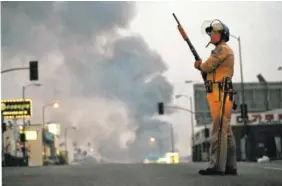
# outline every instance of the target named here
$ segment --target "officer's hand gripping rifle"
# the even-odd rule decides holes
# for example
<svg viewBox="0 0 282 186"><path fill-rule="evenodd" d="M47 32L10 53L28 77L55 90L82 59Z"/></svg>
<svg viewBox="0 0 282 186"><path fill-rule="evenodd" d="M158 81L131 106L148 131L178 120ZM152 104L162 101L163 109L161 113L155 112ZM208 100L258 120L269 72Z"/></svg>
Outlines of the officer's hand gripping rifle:
<svg viewBox="0 0 282 186"><path fill-rule="evenodd" d="M189 47L192 53L193 54L196 61L200 60L200 58L192 43L191 42L182 26L174 13L173 12L173 17L174 17L178 25L178 27L177 25L179 31L183 38L185 40ZM201 74L204 81L206 83L207 74L206 73L201 71Z"/></svg>

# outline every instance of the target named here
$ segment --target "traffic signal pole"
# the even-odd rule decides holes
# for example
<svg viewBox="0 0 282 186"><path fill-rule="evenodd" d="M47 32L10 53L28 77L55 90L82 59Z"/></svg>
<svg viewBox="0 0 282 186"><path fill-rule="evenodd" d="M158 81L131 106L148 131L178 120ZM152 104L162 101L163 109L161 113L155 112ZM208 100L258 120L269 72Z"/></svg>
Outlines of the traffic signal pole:
<svg viewBox="0 0 282 186"><path fill-rule="evenodd" d="M38 61L30 61L29 63L29 67L21 67L6 69L1 71L1 74L7 73L8 72L24 70L29 70L29 77L30 81L37 81L38 79ZM27 158L26 149L26 144L25 127L25 121L23 118L23 133L24 134L20 135L21 140L24 144L23 154L25 163L26 163L26 156ZM2 126L4 122L3 114L3 110L1 110L2 122ZM25 100L25 98L24 91L25 87L23 87L23 100ZM2 133L2 144L4 140L3 135L3 131ZM2 153L4 153L4 149L2 151ZM3 143L2 146L3 147Z"/></svg>
<svg viewBox="0 0 282 186"><path fill-rule="evenodd" d="M4 141L4 135L5 129L4 131L2 127L2 162L4 166L5 164L5 149L4 144L5 146ZM3 111L1 108L1 120L2 124L1 122L2 126L3 128L5 124L4 123L4 118Z"/></svg>
<svg viewBox="0 0 282 186"><path fill-rule="evenodd" d="M164 103L163 102L159 102L158 105L158 111L159 115L164 115L164 107L169 108L181 110L188 112L192 114L196 114L193 111L188 109L176 106L164 106ZM175 151L174 136L173 126L171 125L170 131L171 133L171 143L173 154ZM194 125L192 121L191 125L193 134L192 133L193 137L192 139L193 141L193 145L194 143ZM192 110L192 107L191 108ZM192 148L193 150L193 147ZM193 151L192 152L193 154Z"/></svg>
<svg viewBox="0 0 282 186"><path fill-rule="evenodd" d="M1 75L2 74L13 71L28 70L30 71L30 81L38 80L38 61L30 61L29 63L29 67L21 67L6 69L1 71Z"/></svg>
<svg viewBox="0 0 282 186"><path fill-rule="evenodd" d="M29 67L23 67L21 68L12 68L1 71L1 74L8 72L14 71L25 70L29 70Z"/></svg>

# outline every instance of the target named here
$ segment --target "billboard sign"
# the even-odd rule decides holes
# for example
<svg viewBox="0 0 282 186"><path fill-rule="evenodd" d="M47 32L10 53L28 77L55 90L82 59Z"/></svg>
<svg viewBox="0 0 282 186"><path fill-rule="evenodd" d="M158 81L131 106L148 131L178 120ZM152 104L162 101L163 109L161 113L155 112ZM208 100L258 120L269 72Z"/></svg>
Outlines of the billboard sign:
<svg viewBox="0 0 282 186"><path fill-rule="evenodd" d="M254 125L271 124L282 124L282 110L279 110L275 111L271 111L263 113L249 113L248 116L248 125ZM240 114L232 114L231 119L231 125L242 125L244 124Z"/></svg>
<svg viewBox="0 0 282 186"><path fill-rule="evenodd" d="M31 99L17 99L13 100L2 100L1 103L1 110L3 114L4 118L30 118L32 115L32 103Z"/></svg>

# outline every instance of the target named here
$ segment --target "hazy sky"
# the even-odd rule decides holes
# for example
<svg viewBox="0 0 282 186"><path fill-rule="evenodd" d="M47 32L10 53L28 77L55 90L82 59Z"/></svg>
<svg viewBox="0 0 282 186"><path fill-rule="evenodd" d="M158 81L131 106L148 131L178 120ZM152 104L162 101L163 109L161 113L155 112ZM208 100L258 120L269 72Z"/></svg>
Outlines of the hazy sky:
<svg viewBox="0 0 282 186"><path fill-rule="evenodd" d="M282 30L282 25L280 24L282 12L282 2L188 2L141 2L137 3L138 11L137 17L131 22L131 30L142 34L151 47L159 52L169 66L167 74L169 78L172 82L180 82L184 79L192 79L201 81L201 77L198 75L197 71L192 68L194 60L192 55L188 49L187 45L182 39L176 28L176 23L172 16L173 11L177 15L179 19L198 52L203 59L208 56L212 47L205 49L209 37L202 33L201 28L202 24L205 20L218 19L222 21L230 28L231 34L241 37L242 42L242 53L244 72L244 79L247 81L257 81L256 76L258 73L262 73L268 81L276 81L280 79L281 72L277 72L277 67L282 65L281 55L282 41L280 34ZM231 38L229 43L235 52L236 60L234 79L236 81L240 81L239 65L238 58L238 42Z"/></svg>
<svg viewBox="0 0 282 186"><path fill-rule="evenodd" d="M41 122L42 105L55 99L60 100L62 107L56 111L48 111L47 118L51 116L62 122L62 126L79 125L81 129L79 137L87 140L100 141L95 145L110 143L123 147L127 146L126 141L134 141L136 133L141 134L135 131L137 126L165 126L169 125L152 119L156 107L155 102L163 100L167 103L175 104L185 107L189 107L189 100L182 98L174 101L173 95L180 94L193 95L192 85L185 85L184 80L194 80L198 82L202 82L200 74L193 66L194 59L187 45L183 40L178 32L176 23L172 16L173 11L177 15L199 54L204 59L208 57L213 47L204 48L210 39L202 32L202 23L206 20L219 19L229 26L231 34L242 37L242 53L245 81L257 81L256 75L261 72L268 81L281 81L282 72L277 71L277 67L282 65L282 43L281 32L282 2L190 2L175 3L161 2L139 2L129 5L121 4L98 4L86 5L82 3L78 5L67 6L63 3L59 3L54 6L49 3L27 4L15 8L7 2L5 11L2 6L2 69L18 66L26 66L29 60L39 59L40 63L40 82L45 85L40 88L28 88L27 95L34 100L34 116L31 122L36 123ZM190 114L176 111L176 113L163 118L172 123L178 136L177 146L183 154L190 153ZM2 95L4 99L17 98L21 96L21 86L28 83L27 74L23 71L16 76L12 74L2 75ZM240 81L238 57L238 42L231 38L229 43L236 55L234 81ZM166 140L170 133L162 135L157 132L148 133L149 128L146 135L155 135ZM126 36L121 39L120 34ZM160 74L165 74L166 78Z"/></svg>

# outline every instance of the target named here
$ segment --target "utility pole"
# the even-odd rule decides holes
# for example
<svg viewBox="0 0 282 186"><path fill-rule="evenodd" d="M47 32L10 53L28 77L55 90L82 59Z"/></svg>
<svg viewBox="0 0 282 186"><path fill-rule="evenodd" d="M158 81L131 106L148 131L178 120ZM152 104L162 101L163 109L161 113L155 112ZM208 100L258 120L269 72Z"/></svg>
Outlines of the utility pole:
<svg viewBox="0 0 282 186"><path fill-rule="evenodd" d="M193 114L191 111L190 115L191 119L191 131L192 135L191 133L192 139L192 148L191 150L193 151L191 153L193 158L194 154L195 142L194 125L194 121ZM193 107L192 96L190 96L190 110L193 111Z"/></svg>
<svg viewBox="0 0 282 186"><path fill-rule="evenodd" d="M25 103L25 92L28 87L36 86L37 87L41 86L43 84L37 83L31 83L33 84L29 84L22 87L22 98ZM27 143L25 138L24 136L23 147L23 157L25 164L28 164L28 158L26 144L27 146L26 142ZM23 134L25 137L26 128L25 117L21 118L23 119Z"/></svg>
<svg viewBox="0 0 282 186"><path fill-rule="evenodd" d="M241 44L241 40L240 36L236 39L238 40L239 50L240 69L241 80L242 100L242 107L246 112L246 114L244 114L242 119L243 119L244 126L245 136L244 136L246 143L245 142L246 155L247 160L250 159L250 155L249 148L250 144L249 143L249 138L248 121L248 112L247 105L245 101L245 89L244 85L243 68L242 59Z"/></svg>
<svg viewBox="0 0 282 186"><path fill-rule="evenodd" d="M194 147L195 145L195 141L194 126L194 120L193 116L195 113L193 111L193 105L192 96L183 95L179 94L180 95L176 95L175 98L178 99L181 97L183 97L189 99L190 103L190 108L189 112L188 110L184 110L187 111L190 113L191 123L191 137L192 135L191 139L192 143L191 142L192 149L191 147L192 153L191 151L192 155L193 158ZM187 81L184 83L190 83L193 81Z"/></svg>
<svg viewBox="0 0 282 186"><path fill-rule="evenodd" d="M67 150L68 146L67 139L68 128L65 128L64 139L65 137L65 156L66 160L68 156L67 154Z"/></svg>
<svg viewBox="0 0 282 186"><path fill-rule="evenodd" d="M170 124L171 138L171 145L172 151L174 154L175 150L174 137L174 130L172 124Z"/></svg>
<svg viewBox="0 0 282 186"><path fill-rule="evenodd" d="M249 151L248 149L249 145L248 140L249 142L248 121L248 112L247 105L245 101L245 90L244 83L243 70L242 57L241 44L241 40L240 36L238 37L237 37L233 35L229 35L234 38L238 41L239 55L240 68L241 84L241 102L242 100L241 105L240 110L241 108L241 114L244 125L244 137L246 144L245 142L246 157L248 160L249 156Z"/></svg>
<svg viewBox="0 0 282 186"><path fill-rule="evenodd" d="M4 116L3 112L4 108L1 108L1 118L2 132L2 165L6 166L5 165L5 149L4 145L5 147L4 138L4 133L6 129L6 125L4 120Z"/></svg>
<svg viewBox="0 0 282 186"><path fill-rule="evenodd" d="M181 110L188 112L192 114L193 114L195 113L191 110L184 108L176 106L164 106L164 103L163 102L159 102L158 105L158 107L157 107L159 115L164 115L164 107L169 108L171 108ZM173 127L171 124L171 140L172 150L173 154L175 152L174 141L174 134ZM191 127L194 128L194 126ZM193 124L192 122L191 124ZM192 130L194 130L193 128Z"/></svg>
<svg viewBox="0 0 282 186"><path fill-rule="evenodd" d="M26 145L26 128L25 119L23 116L23 129L24 141L21 143L23 143L22 154L23 152L23 157L24 165L28 165L28 159ZM25 100L25 88L27 87L23 86L22 89L22 96L24 102Z"/></svg>

